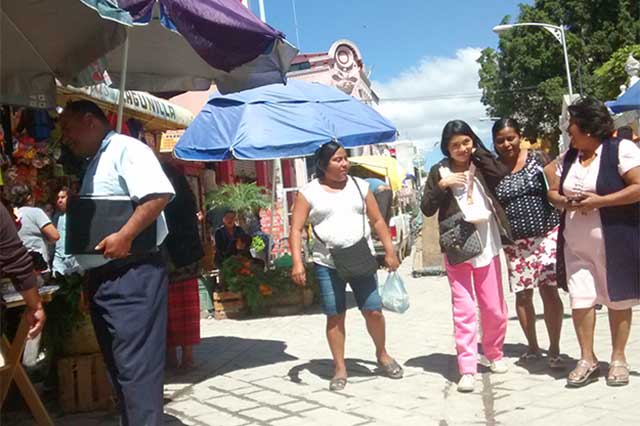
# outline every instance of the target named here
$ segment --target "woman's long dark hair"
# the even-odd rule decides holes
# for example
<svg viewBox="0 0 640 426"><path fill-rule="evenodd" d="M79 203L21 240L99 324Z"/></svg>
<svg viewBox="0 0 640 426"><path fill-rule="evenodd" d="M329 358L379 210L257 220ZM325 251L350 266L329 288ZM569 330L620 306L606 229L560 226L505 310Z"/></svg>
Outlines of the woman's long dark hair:
<svg viewBox="0 0 640 426"><path fill-rule="evenodd" d="M324 143L315 153L316 178L320 179L324 178L326 170L331 159L339 149L344 148L342 145L335 141Z"/></svg>
<svg viewBox="0 0 640 426"><path fill-rule="evenodd" d="M440 147L442 152L445 157L450 157L450 154L448 150L448 143L453 136L460 135L464 135L469 137L472 139L474 147L481 147L487 149L466 121L458 120L452 120L445 125L443 129Z"/></svg>

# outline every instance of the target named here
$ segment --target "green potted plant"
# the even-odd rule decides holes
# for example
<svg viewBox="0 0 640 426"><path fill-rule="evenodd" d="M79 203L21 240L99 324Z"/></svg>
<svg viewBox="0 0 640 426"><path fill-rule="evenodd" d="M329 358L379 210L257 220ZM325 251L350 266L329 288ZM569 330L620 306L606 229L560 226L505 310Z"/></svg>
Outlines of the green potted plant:
<svg viewBox="0 0 640 426"><path fill-rule="evenodd" d="M236 184L228 184L222 185L211 191L206 194L206 208L222 208L234 210L236 212L240 226L245 228L248 215L257 213L261 209L270 207L270 200L269 195L266 189L253 183L240 183Z"/></svg>

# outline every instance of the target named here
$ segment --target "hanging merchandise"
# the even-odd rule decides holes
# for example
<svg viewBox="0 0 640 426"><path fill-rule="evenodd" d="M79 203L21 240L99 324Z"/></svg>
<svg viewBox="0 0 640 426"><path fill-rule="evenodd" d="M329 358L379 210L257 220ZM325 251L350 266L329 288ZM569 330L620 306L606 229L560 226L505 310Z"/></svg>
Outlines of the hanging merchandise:
<svg viewBox="0 0 640 426"><path fill-rule="evenodd" d="M0 139L0 170L2 174L1 182L7 190L17 184L26 184L32 189L34 200L38 203L47 203L52 201L54 195L53 191L60 185L55 179L54 165L60 156L59 129L55 128L54 120L47 111L20 108L13 111L9 108L3 108L3 118L9 114L11 121L10 126L11 139L6 138L5 125L3 127Z"/></svg>
<svg viewBox="0 0 640 426"><path fill-rule="evenodd" d="M112 129L116 130L117 120L117 114L112 112L108 112L106 115L110 125ZM122 122L122 128L120 132L120 133L128 136L132 136L129 128L126 122Z"/></svg>

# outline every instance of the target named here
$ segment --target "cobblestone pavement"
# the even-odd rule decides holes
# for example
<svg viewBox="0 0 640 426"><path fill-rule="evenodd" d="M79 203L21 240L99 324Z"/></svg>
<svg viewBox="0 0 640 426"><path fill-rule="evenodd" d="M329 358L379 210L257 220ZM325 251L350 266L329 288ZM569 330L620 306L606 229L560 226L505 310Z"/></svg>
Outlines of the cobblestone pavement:
<svg viewBox="0 0 640 426"><path fill-rule="evenodd" d="M452 333L450 295L446 278L411 278L409 261L401 269L411 296L411 309L403 315L387 313L388 350L405 368L405 379L395 381L376 375L374 351L361 316L355 308L349 309L347 328L347 354L349 361L349 383L343 393L328 392L328 383L332 370L329 351L324 339L324 316L316 309L303 315L260 319L216 321L206 319L202 324L203 343L197 349L197 369L190 374L169 376L165 389L167 425L268 425L277 426L300 425L324 425L341 426L374 424L393 425L545 425L553 422L564 426L619 423L638 424L640 408L634 393L640 390L639 374L634 370L630 387L608 388L603 379L582 389L565 389L564 373L553 373L546 369L546 359L540 360L524 368L513 364L525 349L523 336L515 317L513 295L508 295L510 315L505 351L510 367L508 374L492 376L484 367L478 376L476 391L470 395L456 392L457 370ZM606 371L610 348L606 309L598 313L596 350ZM116 425L113 415L93 414L58 418L60 425ZM566 312L562 337L562 351L570 357L578 356L577 345L568 311L568 299L563 295ZM640 364L640 326L635 325L632 331L628 354L632 367ZM541 315L538 324L540 345L548 343ZM571 369L576 359L569 359Z"/></svg>

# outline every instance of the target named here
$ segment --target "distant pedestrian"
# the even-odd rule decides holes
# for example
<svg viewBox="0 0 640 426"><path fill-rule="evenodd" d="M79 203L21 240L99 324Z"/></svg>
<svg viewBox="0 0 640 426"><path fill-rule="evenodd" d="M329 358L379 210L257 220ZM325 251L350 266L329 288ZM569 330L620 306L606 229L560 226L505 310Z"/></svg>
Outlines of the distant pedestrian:
<svg viewBox="0 0 640 426"><path fill-rule="evenodd" d="M373 247L370 235L372 226L385 247L385 262L390 271L396 270L400 263L394 251L389 230L381 215L368 183L362 179L349 177L349 165L346 150L337 142L329 142L321 147L316 154L318 177L303 187L298 194L293 209L291 229L289 240L293 259L292 278L297 285L305 285L306 271L302 256L302 234L308 220L313 227L315 238L313 253L315 274L320 290L322 306L327 317L326 333L334 363L334 375L330 382L330 390L337 391L344 389L347 383L347 369L344 356L345 346L346 286L348 281L367 324L367 329L375 344L377 361L383 372L390 378L399 379L404 374L401 366L387 353L385 323L376 277L377 263L372 257ZM369 270L347 279L344 271L338 269L345 261L359 271L359 262L366 262L364 269ZM350 254L354 248L363 253L362 258L352 260ZM338 259L334 254L340 252L345 256ZM367 265L371 264L365 258L372 260L372 271Z"/></svg>
<svg viewBox="0 0 640 426"><path fill-rule="evenodd" d="M52 270L54 277L63 280L65 276L69 276L75 274L82 274L82 269L73 255L69 255L66 250L66 215L70 189L67 187L62 187L58 192L56 200L56 212L53 217L53 222L58 231L60 238L55 242L52 264Z"/></svg>
<svg viewBox="0 0 640 426"><path fill-rule="evenodd" d="M640 303L640 149L628 140L612 138L614 128L613 121L604 104L592 98L584 98L569 106L570 123L568 131L571 139L570 149L544 169L550 183L549 200L558 208L563 210L558 238L557 261L558 285L570 293L573 321L581 351L577 367L568 375L567 384L574 387L583 386L597 379L600 373L594 350L595 307L599 304L607 306L613 347L607 383L614 387L629 384L629 366L626 361L625 350L630 331L632 307Z"/></svg>
<svg viewBox="0 0 640 426"><path fill-rule="evenodd" d="M507 308L503 293L499 252L503 242L511 243L511 236L508 221L494 194L495 188L508 171L485 147L467 123L458 119L446 124L442 132L441 150L446 158L433 166L427 179L421 206L423 212L427 217L438 213L440 244L451 289L455 339L458 356L458 365L461 378L458 384L458 392L470 392L474 390L477 370L477 335L475 294L478 300L482 325L482 348L490 363L490 370L495 373L505 373L509 369L503 358L503 347L507 323Z"/></svg>
<svg viewBox="0 0 640 426"><path fill-rule="evenodd" d="M537 287L543 302L545 323L550 342L548 353L548 366L552 369L564 369L564 363L560 355L559 343L563 317L563 305L558 293L556 279L556 252L559 217L558 211L547 201L547 190L543 169L550 161L544 153L521 148L521 137L519 125L515 120L508 118L496 121L492 129L493 141L499 159L511 172L501 180L496 189L496 194L502 205L509 221L515 242L505 246L504 250L508 260L510 288L516 295L516 312L528 344L527 351L520 357L519 362L526 363L541 358L536 331L536 315L533 302L533 289Z"/></svg>

